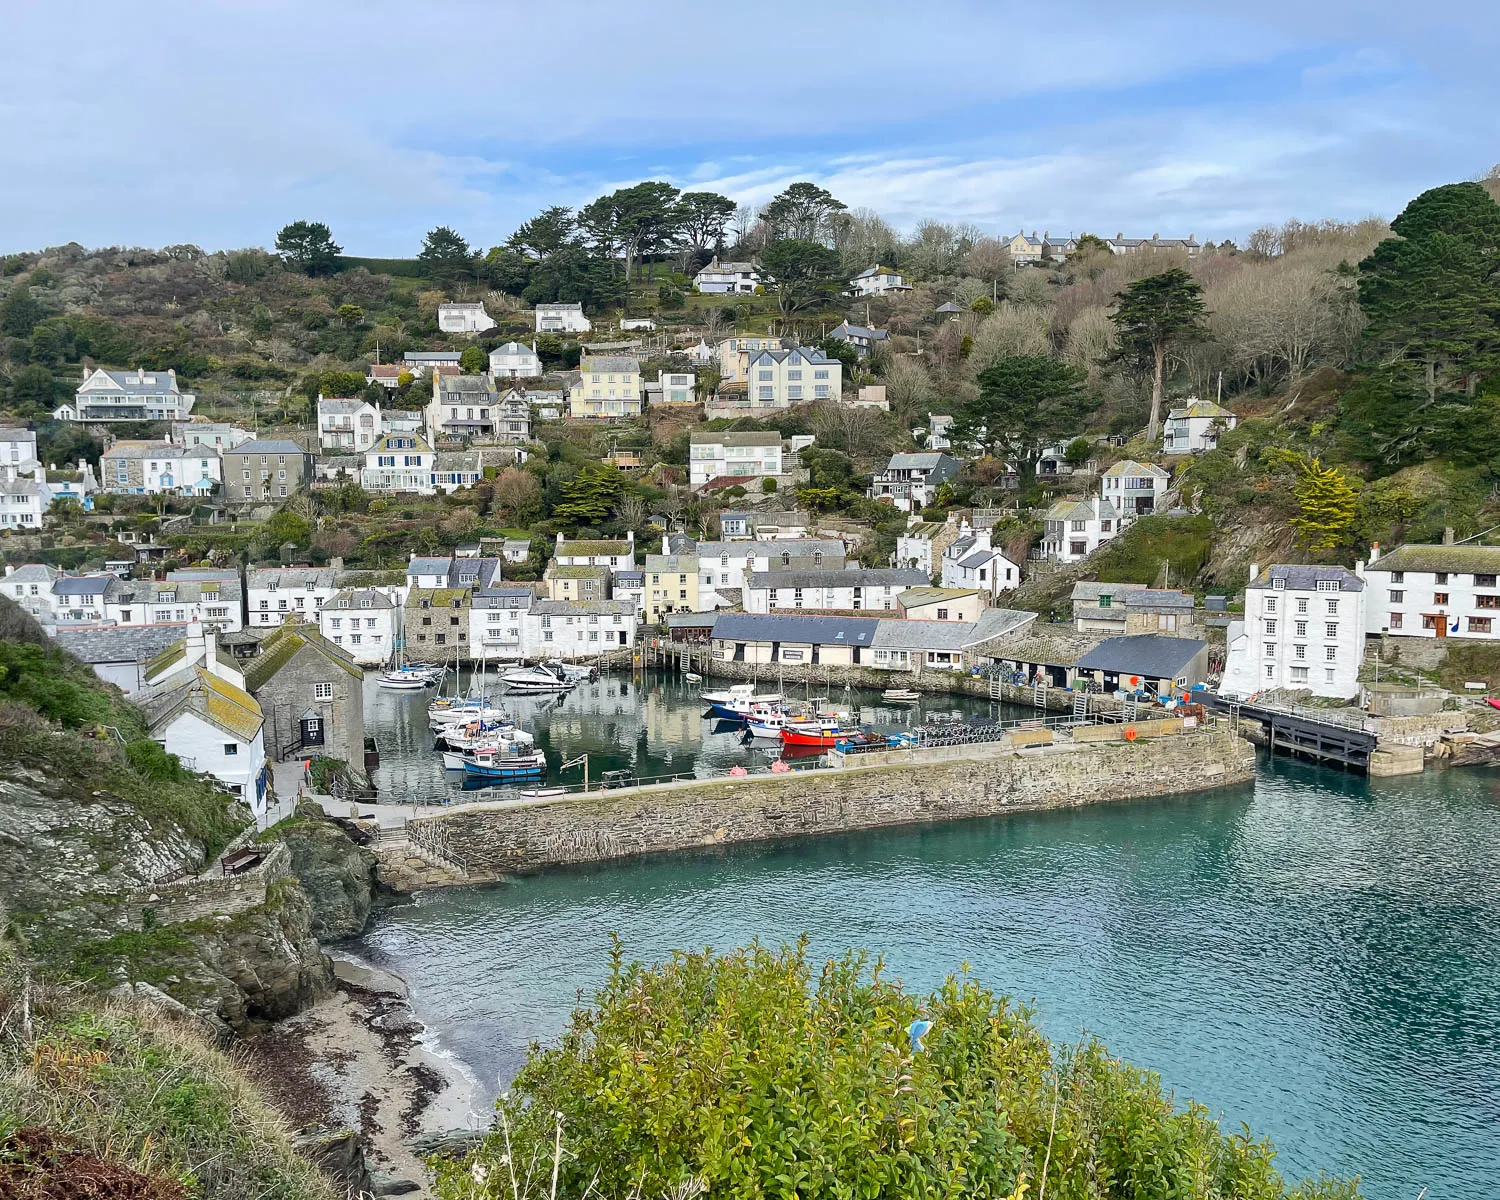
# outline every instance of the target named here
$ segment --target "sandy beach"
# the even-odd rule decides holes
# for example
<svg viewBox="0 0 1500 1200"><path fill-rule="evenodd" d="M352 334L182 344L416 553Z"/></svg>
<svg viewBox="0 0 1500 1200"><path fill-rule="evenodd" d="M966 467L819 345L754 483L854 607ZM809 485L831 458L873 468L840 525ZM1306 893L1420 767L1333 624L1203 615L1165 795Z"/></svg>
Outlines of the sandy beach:
<svg viewBox="0 0 1500 1200"><path fill-rule="evenodd" d="M423 1025L413 1017L404 997L389 985L396 978L377 971L373 988L342 980L336 993L246 1045L247 1062L273 1100L296 1128L346 1126L362 1131L369 1168L377 1175L425 1182L429 1175L408 1142L420 1134L484 1128L489 1114L474 1111L475 1083L458 1064L422 1045Z"/></svg>

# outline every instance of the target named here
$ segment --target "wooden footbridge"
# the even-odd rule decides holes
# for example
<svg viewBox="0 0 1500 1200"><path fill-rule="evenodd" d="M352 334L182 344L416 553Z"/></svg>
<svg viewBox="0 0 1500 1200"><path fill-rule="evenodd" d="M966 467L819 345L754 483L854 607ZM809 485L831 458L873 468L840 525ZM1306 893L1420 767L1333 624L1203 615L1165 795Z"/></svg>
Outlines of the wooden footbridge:
<svg viewBox="0 0 1500 1200"><path fill-rule="evenodd" d="M1267 745L1272 751L1323 762L1336 763L1362 771L1368 771L1371 757L1378 745L1377 735L1370 729L1365 714L1354 715L1332 711L1285 707L1207 695L1205 704L1229 718L1233 729L1241 719L1257 721L1265 731Z"/></svg>

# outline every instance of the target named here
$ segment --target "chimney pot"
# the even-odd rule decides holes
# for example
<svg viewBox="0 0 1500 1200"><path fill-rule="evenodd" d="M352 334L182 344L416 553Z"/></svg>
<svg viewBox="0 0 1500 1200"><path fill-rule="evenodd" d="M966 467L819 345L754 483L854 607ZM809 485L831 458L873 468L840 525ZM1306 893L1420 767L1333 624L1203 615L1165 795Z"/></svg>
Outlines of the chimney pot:
<svg viewBox="0 0 1500 1200"><path fill-rule="evenodd" d="M1442 544L1446 546L1455 544L1455 532L1453 527L1449 526L1444 528Z"/></svg>
<svg viewBox="0 0 1500 1200"><path fill-rule="evenodd" d="M1251 562L1249 569L1249 581L1252 585L1260 573L1259 564Z"/></svg>

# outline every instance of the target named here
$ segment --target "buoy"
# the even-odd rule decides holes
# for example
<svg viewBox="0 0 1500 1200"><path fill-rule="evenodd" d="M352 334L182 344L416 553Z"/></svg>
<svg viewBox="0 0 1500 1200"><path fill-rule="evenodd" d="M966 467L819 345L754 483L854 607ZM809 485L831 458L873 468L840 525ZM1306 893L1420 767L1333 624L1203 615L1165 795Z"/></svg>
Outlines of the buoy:
<svg viewBox="0 0 1500 1200"><path fill-rule="evenodd" d="M744 767L740 765L736 765L728 772L730 776L739 777L748 775L748 770Z"/></svg>
<svg viewBox="0 0 1500 1200"><path fill-rule="evenodd" d="M1127 728L1124 735L1125 740L1133 742L1133 741L1137 740L1137 730L1133 728Z"/></svg>

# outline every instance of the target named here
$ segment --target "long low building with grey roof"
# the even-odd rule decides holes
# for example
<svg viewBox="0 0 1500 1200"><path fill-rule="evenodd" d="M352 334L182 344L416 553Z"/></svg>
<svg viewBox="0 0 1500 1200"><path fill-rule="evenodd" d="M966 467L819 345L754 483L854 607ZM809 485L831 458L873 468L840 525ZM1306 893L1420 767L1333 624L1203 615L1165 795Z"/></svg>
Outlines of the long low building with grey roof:
<svg viewBox="0 0 1500 1200"><path fill-rule="evenodd" d="M908 589L928 586L929 579L922 571L910 568L851 569L804 569L757 570L748 575L743 590L743 601L746 612L761 613L783 610L896 612L898 595Z"/></svg>

